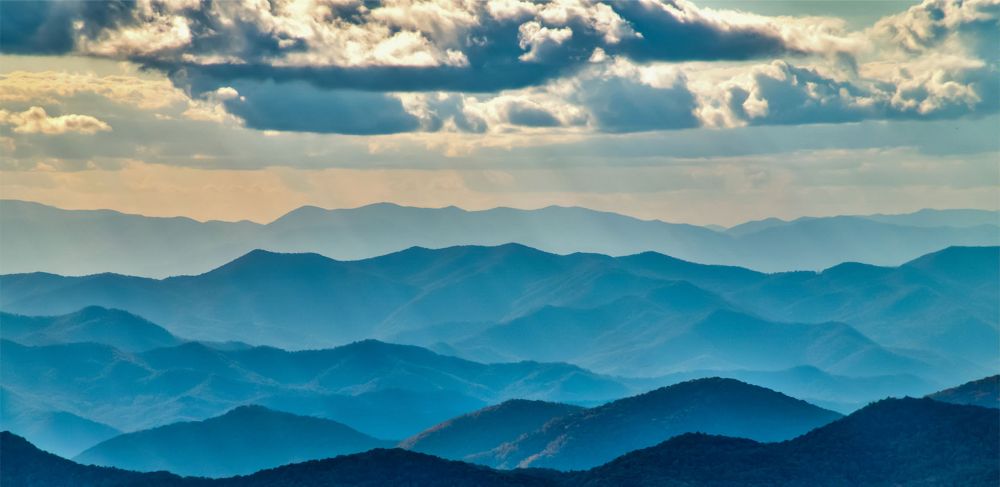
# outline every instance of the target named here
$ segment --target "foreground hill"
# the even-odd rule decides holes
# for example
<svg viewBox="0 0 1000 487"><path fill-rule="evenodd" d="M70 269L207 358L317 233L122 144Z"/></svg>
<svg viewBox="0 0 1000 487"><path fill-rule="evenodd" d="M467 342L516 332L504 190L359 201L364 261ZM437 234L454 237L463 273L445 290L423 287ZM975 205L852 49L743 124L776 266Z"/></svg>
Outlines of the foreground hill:
<svg viewBox="0 0 1000 487"><path fill-rule="evenodd" d="M197 221L186 218L154 218L108 211L64 210L25 201L0 200L0 225L7 230L0 237L0 248L4 249L2 272L47 272L76 275L111 272L158 277L202 272L258 247L279 252L316 252L336 259L361 259L418 246L437 248L468 244L491 245L515 242L555 253L592 252L621 256L651 250L693 261L744 266L767 272L825 268L847 260L894 266L919 255L952 245L1000 245L998 213L972 210L943 210L902 215L846 216L801 219L789 222L774 219L742 225L721 232L709 228L649 220L581 208L550 207L534 210L503 208L469 212L455 207L431 209L378 204L352 209L330 210L303 206L270 223Z"/></svg>
<svg viewBox="0 0 1000 487"><path fill-rule="evenodd" d="M3 467L0 471L0 485L8 486L12 485L34 487L55 487L72 485L84 487L97 486L126 486L133 485L158 486L181 485L182 478L166 472L144 473L122 470L113 468L82 465L44 451L40 450L23 438L5 430L0 433L0 463Z"/></svg>
<svg viewBox="0 0 1000 487"><path fill-rule="evenodd" d="M216 416L234 407L252 402L298 414L317 415L343 423L376 437L404 439L446 419L514 397L588 403L601 402L626 396L633 391L619 380L565 364L528 362L485 364L439 355L419 347L388 344L371 340L332 349L292 352L267 347L219 349L192 342L135 354L92 342L30 347L6 340L0 341L0 380L5 388L42 398L69 411L129 432L178 421L199 420ZM408 414L390 414L404 409Z"/></svg>
<svg viewBox="0 0 1000 487"><path fill-rule="evenodd" d="M485 408L444 422L401 442L398 447L450 459L469 460L475 455L487 452L506 442L517 440L521 435L532 432L554 419L584 410L577 406L539 401L510 400L498 405Z"/></svg>
<svg viewBox="0 0 1000 487"><path fill-rule="evenodd" d="M602 466L587 471L564 473L549 471L499 471L404 450L373 450L368 452L284 466L246 476L214 480L182 478L166 473L137 473L102 467L83 466L38 450L22 438L7 432L0 433L0 484L47 487L67 485L224 486L384 486L589 486L593 487L644 486L792 485L797 486L879 485L939 485L994 486L1000 478L1000 453L996 439L1000 432L994 410L943 403L927 399L894 399L882 401L795 439L780 443L758 443L751 440L695 434L682 435L650 448L632 452Z"/></svg>
<svg viewBox="0 0 1000 487"><path fill-rule="evenodd" d="M83 277L25 274L0 276L0 309L25 314L69 313L93 304L136 312L184 338L269 344L293 349L335 345L369 337L428 346L444 344L457 354L484 360L566 360L607 374L647 376L697 369L765 369L810 365L848 375L914 374L939 383L959 383L1000 366L1000 275L1000 248L949 248L895 268L846 263L820 272L763 274L740 268L694 264L652 252L619 258L593 254L554 255L514 244L495 247L459 247L437 250L415 248L365 261L336 261L314 254L276 254L257 250L206 274L157 280L106 274ZM755 332L783 351L803 351L779 364L784 355L762 350L756 357L742 346L738 356L731 353L730 341L756 341Z"/></svg>
<svg viewBox="0 0 1000 487"><path fill-rule="evenodd" d="M182 477L166 472L143 473L107 467L82 465L42 451L18 436L4 430L0 435L0 462L5 466L0 471L0 484L36 487L59 487L69 485L84 487L99 486L189 487L258 486L345 486L394 486L513 487L558 486L554 480L516 472L499 471L462 462L445 460L434 456L398 449L376 449L363 453L293 464L257 472L251 475L217 479Z"/></svg>
<svg viewBox="0 0 1000 487"><path fill-rule="evenodd" d="M286 464L331 457L389 446L392 442L375 439L337 422L273 411L259 406L244 406L232 410L221 416L198 422L179 423L117 436L92 447L73 459L79 463L118 467L123 469L139 471L166 471L189 476L223 477L250 473Z"/></svg>
<svg viewBox="0 0 1000 487"><path fill-rule="evenodd" d="M956 387L940 391L926 396L932 399L949 403L971 405L993 408L1000 408L1000 375L994 375L978 380L969 382Z"/></svg>
<svg viewBox="0 0 1000 487"><path fill-rule="evenodd" d="M814 486L823 485L935 485L991 486L1000 481L1000 423L995 410L946 404L926 399L906 398L880 401L849 416L789 441L773 444L763 444L748 440L698 434L683 435L651 448L631 453L598 468L573 476L571 484L582 486L777 485Z"/></svg>
<svg viewBox="0 0 1000 487"><path fill-rule="evenodd" d="M0 332L4 339L12 340L25 345L48 345L64 343L85 342L101 343L130 352L139 352L164 347L179 345L182 341L161 327L133 314L124 311L93 306L89 306L78 311L60 316L31 317L0 312Z"/></svg>
<svg viewBox="0 0 1000 487"><path fill-rule="evenodd" d="M565 470L584 469L599 465L627 452L654 445L671 437L688 432L703 432L756 439L762 441L776 441L791 438L841 417L838 413L832 412L770 390L729 379L710 378L685 382L575 413L550 421L537 430L496 448L486 454L473 457L473 461L504 468L527 467L541 467Z"/></svg>

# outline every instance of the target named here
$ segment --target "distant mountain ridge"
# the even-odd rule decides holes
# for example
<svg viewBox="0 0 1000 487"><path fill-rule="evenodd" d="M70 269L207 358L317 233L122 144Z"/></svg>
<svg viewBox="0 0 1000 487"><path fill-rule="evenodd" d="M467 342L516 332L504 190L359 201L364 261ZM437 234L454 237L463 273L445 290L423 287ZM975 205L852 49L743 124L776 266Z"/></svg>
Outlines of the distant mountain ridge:
<svg viewBox="0 0 1000 487"><path fill-rule="evenodd" d="M0 237L0 273L45 272L74 275L108 272L157 277L201 273L257 248L281 252L315 252L337 259L361 259L394 252L413 246L440 248L470 244L491 246L514 242L556 253L591 252L619 256L651 250L696 262L737 265L763 271L818 270L849 260L881 265L896 265L926 253L954 245L1000 245L1000 212L977 210L925 210L903 215L845 216L750 222L725 230L637 218L576 207L549 207L533 210L502 208L469 212L455 207L420 208L381 203L350 209L325 210L313 206L296 209L270 223L199 221L181 217L167 218L130 215L108 210L64 210L26 201L0 200L0 225L7 229Z"/></svg>
<svg viewBox="0 0 1000 487"><path fill-rule="evenodd" d="M7 432L0 433L0 483L11 485L59 486L63 485L230 486L259 486L292 485L303 487L331 485L345 486L405 485L589 487L634 486L786 485L801 486L873 485L938 485L993 486L1000 477L1000 446L996 440L1000 430L994 410L972 406L954 405L926 399L893 399L877 402L847 417L821 427L792 440L779 443L758 443L751 440L696 434L683 435L643 450L632 452L591 470L563 473L541 470L499 471L410 451L377 449L369 452L284 466L245 476L213 480L180 477L167 473L137 473L108 468L80 465L40 451L22 438Z"/></svg>

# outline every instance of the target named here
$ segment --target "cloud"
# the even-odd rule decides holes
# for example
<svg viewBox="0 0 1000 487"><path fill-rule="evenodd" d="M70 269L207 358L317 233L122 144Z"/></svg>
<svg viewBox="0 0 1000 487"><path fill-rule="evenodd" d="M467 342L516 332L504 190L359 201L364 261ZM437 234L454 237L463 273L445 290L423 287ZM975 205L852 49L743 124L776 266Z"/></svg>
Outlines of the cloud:
<svg viewBox="0 0 1000 487"><path fill-rule="evenodd" d="M514 104L508 107L507 115L507 119L511 124L529 127L554 127L562 125L561 121L551 113L542 108L526 104Z"/></svg>
<svg viewBox="0 0 1000 487"><path fill-rule="evenodd" d="M288 0L253 2L174 0L141 0L133 2L57 2L4 8L2 52L66 53L128 61L166 74L175 88L134 83L125 79L75 78L46 86L24 74L0 79L0 99L34 100L48 93L92 93L150 108L175 103L185 106L182 117L240 124L253 129L365 135L422 132L577 134L584 130L617 133L693 128L854 122L864 120L951 118L989 114L1000 110L1000 0L926 0L863 31L849 32L841 19L821 17L769 17L731 10L702 8L687 0L578 0L470 2L459 0L399 0L387 2Z"/></svg>
<svg viewBox="0 0 1000 487"><path fill-rule="evenodd" d="M711 126L772 125L855 122L860 120L923 119L955 118L970 114L988 114L1000 111L1000 90L997 86L998 71L981 63L960 59L945 59L935 62L934 67L901 64L886 73L875 70L870 78L842 78L813 69L794 66L781 61L751 67L747 71L708 89L702 95L703 103L698 110L703 124Z"/></svg>
<svg viewBox="0 0 1000 487"><path fill-rule="evenodd" d="M15 133L24 134L38 134L55 135L69 133L92 134L105 131L111 131L111 127L106 123L92 116L73 114L50 117L42 107L34 106L23 112L11 112L7 110L0 109L0 125L12 126Z"/></svg>
<svg viewBox="0 0 1000 487"><path fill-rule="evenodd" d="M1000 55L996 47L1000 41L1000 0L969 0L965 1L945 0L926 0L900 13L881 19L873 26L869 35L873 39L892 45L910 54L923 53L938 48L959 36L967 43L972 43L976 53L982 58L995 61Z"/></svg>
<svg viewBox="0 0 1000 487"><path fill-rule="evenodd" d="M361 2L272 1L268 7L253 2L144 0L132 3L111 3L105 10L89 2L69 2L13 8L5 11L5 40L0 47L4 52L75 53L118 59L127 59L168 70L204 71L209 76L307 80L326 87L392 91L437 90L488 91L536 84L581 67L596 48L639 60L747 59L786 54L802 54L844 48L831 41L836 29L737 13L701 9L684 0L650 0L603 3L584 0L556 0L548 2L474 2L438 0L388 2L372 6ZM400 75L369 87L366 82L394 73Z"/></svg>
<svg viewBox="0 0 1000 487"><path fill-rule="evenodd" d="M78 7L62 2L25 2L4 2L0 19L0 50L5 53L26 54L63 54L72 51L75 45L71 22L83 16Z"/></svg>
<svg viewBox="0 0 1000 487"><path fill-rule="evenodd" d="M166 79L146 79L134 76L118 75L98 76L92 73L76 73L64 71L43 71L37 72L15 71L0 75L0 102L27 102L58 103L59 99L90 93L101 96L117 103L122 103L145 109L158 109L185 102L188 98L183 91L175 87Z"/></svg>
<svg viewBox="0 0 1000 487"><path fill-rule="evenodd" d="M346 90L324 91L302 82L279 84L272 81L262 82L249 82L237 81L234 89L241 95L222 100L228 112L241 118L248 127L262 130L295 131L360 135L384 134L414 131L420 128L420 120L405 110L401 101L394 96L380 93Z"/></svg>
<svg viewBox="0 0 1000 487"><path fill-rule="evenodd" d="M633 132L693 128L701 125L694 113L697 107L697 100L688 88L684 76L678 76L671 85L663 87L654 87L631 78L618 76L600 77L584 81L579 91L579 97L594 118L599 129L608 132Z"/></svg>

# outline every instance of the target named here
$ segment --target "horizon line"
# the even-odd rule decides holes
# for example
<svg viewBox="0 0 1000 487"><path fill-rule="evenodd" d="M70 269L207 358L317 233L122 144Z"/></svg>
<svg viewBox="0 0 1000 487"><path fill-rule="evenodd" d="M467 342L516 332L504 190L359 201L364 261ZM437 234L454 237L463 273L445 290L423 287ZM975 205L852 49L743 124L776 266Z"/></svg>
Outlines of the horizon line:
<svg viewBox="0 0 1000 487"><path fill-rule="evenodd" d="M201 219L185 215L153 215L130 212L112 208L69 208L39 201L0 197L0 204L8 202L31 204L68 212L108 212L126 216L133 216L154 219L184 219L205 224L211 223L248 224L266 226L279 221L298 211L312 209L328 212L361 210L367 208L385 206L407 209L426 210L447 210L452 209L467 213L480 213L498 210L511 210L525 212L534 212L550 209L578 209L596 213L615 215L639 221L698 227L714 231L719 229L728 230L745 224L773 220L790 223L802 220L844 217L880 217L905 216L927 211L976 211L1000 213L1000 207L991 209L968 207L935 208L925 207L897 213L891 212L880 212L863 214L853 213L840 213L824 215L802 215L789 219L771 216L743 221L734 225L702 224L675 222L657 218L644 218L616 211L597 209L576 205L571 206L554 204L530 208L506 206L500 206L478 209L471 209L453 204L444 206L417 206L388 201L376 202L350 207L327 208L313 204L304 204L287 211L270 221L261 221L249 219L232 220L214 219Z"/></svg>

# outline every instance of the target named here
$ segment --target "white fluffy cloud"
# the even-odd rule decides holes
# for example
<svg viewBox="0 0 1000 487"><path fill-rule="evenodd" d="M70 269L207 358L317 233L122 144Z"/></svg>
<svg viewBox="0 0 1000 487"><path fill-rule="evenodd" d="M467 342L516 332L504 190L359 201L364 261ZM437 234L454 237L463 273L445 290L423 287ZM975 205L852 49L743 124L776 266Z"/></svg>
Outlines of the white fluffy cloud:
<svg viewBox="0 0 1000 487"><path fill-rule="evenodd" d="M52 117L42 107L34 106L23 112L12 112L0 109L0 125L12 126L13 132L23 134L38 134L55 135L68 133L93 134L98 132L111 131L111 127L106 123L94 117L85 115L71 114Z"/></svg>
<svg viewBox="0 0 1000 487"><path fill-rule="evenodd" d="M118 103L123 103L145 109L158 109L185 101L187 97L184 92L175 87L166 79L146 79L134 76L120 75L99 76L92 73L77 73L62 71L43 71L37 72L16 71L0 75L0 103L23 102L30 102L51 104L57 103L60 98L72 97L81 94L96 94Z"/></svg>

